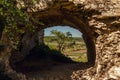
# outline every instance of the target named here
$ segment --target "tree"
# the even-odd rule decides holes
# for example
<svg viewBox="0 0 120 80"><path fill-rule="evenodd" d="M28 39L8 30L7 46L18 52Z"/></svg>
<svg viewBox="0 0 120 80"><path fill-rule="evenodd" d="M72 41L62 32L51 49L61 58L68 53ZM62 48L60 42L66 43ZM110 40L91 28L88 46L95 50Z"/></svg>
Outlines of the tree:
<svg viewBox="0 0 120 80"><path fill-rule="evenodd" d="M53 37L52 41L56 41L57 43L57 47L60 52L61 52L65 49L63 48L67 45L65 44L68 40L69 42L72 38L72 34L69 32L64 33L60 31L54 30L52 30L51 33L54 37Z"/></svg>

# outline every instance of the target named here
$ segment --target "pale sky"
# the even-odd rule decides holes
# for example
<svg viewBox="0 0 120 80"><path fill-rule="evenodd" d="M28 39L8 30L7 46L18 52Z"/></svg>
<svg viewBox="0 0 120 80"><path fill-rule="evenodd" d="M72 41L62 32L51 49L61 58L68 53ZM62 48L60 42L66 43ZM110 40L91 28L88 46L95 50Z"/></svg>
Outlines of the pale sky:
<svg viewBox="0 0 120 80"><path fill-rule="evenodd" d="M71 32L72 36L75 37L81 37L82 33L76 29L72 28L68 26L53 26L55 27L50 27L45 29L44 36L50 36L50 31L52 30L56 30L60 31L64 33L67 32Z"/></svg>

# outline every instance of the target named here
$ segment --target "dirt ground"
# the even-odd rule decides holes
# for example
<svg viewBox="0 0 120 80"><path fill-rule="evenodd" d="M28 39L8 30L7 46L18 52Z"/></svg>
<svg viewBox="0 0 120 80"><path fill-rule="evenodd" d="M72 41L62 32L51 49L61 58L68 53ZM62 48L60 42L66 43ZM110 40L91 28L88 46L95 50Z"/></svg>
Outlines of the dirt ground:
<svg viewBox="0 0 120 80"><path fill-rule="evenodd" d="M80 67L77 66L81 66L84 64L80 63L70 64L60 63L62 64L57 64L53 66L49 66L49 68L45 70L39 70L39 69L33 72L33 71L25 73L28 79L31 80L71 80L71 79L70 75L71 76L73 72L74 71L78 70L79 67L79 70L84 68Z"/></svg>
<svg viewBox="0 0 120 80"><path fill-rule="evenodd" d="M84 66L88 64L86 63L62 63L53 61L48 59L49 60L46 60L42 59L44 60L39 59L41 60L36 59L36 60L31 59L31 60L28 61L30 62L24 62L26 63L19 64L18 68L19 68L18 72L21 72L25 74L28 79L29 80L71 80L71 76L73 72L79 70L87 68L89 66Z"/></svg>

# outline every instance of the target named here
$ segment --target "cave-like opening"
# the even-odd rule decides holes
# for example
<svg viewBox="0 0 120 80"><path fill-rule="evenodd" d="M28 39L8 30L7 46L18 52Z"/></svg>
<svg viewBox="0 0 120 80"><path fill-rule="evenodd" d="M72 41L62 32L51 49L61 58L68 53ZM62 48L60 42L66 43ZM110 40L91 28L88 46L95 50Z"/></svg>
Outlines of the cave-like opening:
<svg viewBox="0 0 120 80"><path fill-rule="evenodd" d="M67 18L63 20L63 17L58 16L53 17L53 15L48 15L50 16L40 18L40 22L41 20L45 25L38 27L38 28L34 33L26 32L22 37L20 43L20 50L15 52L14 50L10 58L10 62L11 66L15 71L20 72L25 74L29 79L33 77L36 77L35 75L40 75L39 77L47 76L51 76L55 75L56 77L60 75L64 78L66 78L62 80L70 80L70 77L74 71L79 70L86 69L92 66L94 66L95 62L96 54L95 45L94 41L93 32L90 32L89 28L87 28L81 21L80 23L78 18L77 20L74 16L66 17ZM64 58L65 59L61 59L61 57L57 55L53 54L54 55L49 55L52 53L58 53L62 54L59 51L53 50L50 49L49 46L47 46L43 44L41 44L42 42L44 43L43 37L45 36L41 36L39 35L44 35L44 29L54 26L59 26L57 25L63 26L67 26L65 25L72 27L70 28L74 28L82 33L83 40L86 46L86 48L87 62L81 62L81 61L76 63L72 62L74 60L70 60L73 58L65 58L65 54L64 56L63 54ZM79 47L75 47L79 49L81 48ZM76 60L80 59L82 58L79 58ZM47 80L49 79L45 79L43 80ZM68 54L66 55L67 57L68 55ZM34 76L33 75L34 73Z"/></svg>
<svg viewBox="0 0 120 80"><path fill-rule="evenodd" d="M17 62L13 63L12 62L15 56L11 56L11 60L12 68L18 72L21 72L25 74L28 78L28 79L32 78L33 73L35 74L39 74L36 72L39 72L40 78L44 77L45 76L49 76L56 75L54 76L62 75L60 76L68 80L74 71L79 70L85 69L90 67L93 66L93 65L95 61L95 55L93 55L91 54L95 51L95 48L93 43L92 40L90 40L89 36L85 36L87 35L82 33L79 33L76 34L80 36L74 36L74 34L72 34L72 40L70 41L65 41L64 46L65 44L64 49L63 51L59 51L57 47L58 44L54 41L55 35L49 36L51 35L46 35L45 30L48 29L47 31L47 33L49 33L48 30L49 31L48 27L46 28L42 29L38 31L33 35L28 36L28 34L27 34L23 36L23 41L25 37L25 41L26 39L26 35L31 38L28 39L31 39L29 44L32 44L32 38L34 38L34 40L35 46L29 50L29 54L28 54L21 60ZM70 26L69 28L67 27L68 31L64 28L67 28L64 26L60 26L64 29L62 29L61 28L63 34L70 31L69 30ZM73 29L77 30L79 32L81 32L73 27L72 29ZM60 32L59 30L53 29L54 30ZM36 37L36 33L38 34ZM36 75L33 76L36 78L38 78L34 76ZM49 28L53 28L51 27L49 27ZM63 32L65 30L66 32L64 32ZM61 41L63 39L62 37ZM35 38L38 37L37 39ZM71 44L72 42L72 46ZM93 49L94 51L92 51Z"/></svg>
<svg viewBox="0 0 120 80"><path fill-rule="evenodd" d="M87 62L87 50L86 45L82 37L82 33L78 30L69 26L55 26L51 27L44 29L44 44L48 46L50 49L57 50L59 51L58 47L62 48L61 49L61 51L60 52L67 57L76 62ZM55 33L51 33L54 31L55 31ZM61 32L61 36L60 34Z"/></svg>

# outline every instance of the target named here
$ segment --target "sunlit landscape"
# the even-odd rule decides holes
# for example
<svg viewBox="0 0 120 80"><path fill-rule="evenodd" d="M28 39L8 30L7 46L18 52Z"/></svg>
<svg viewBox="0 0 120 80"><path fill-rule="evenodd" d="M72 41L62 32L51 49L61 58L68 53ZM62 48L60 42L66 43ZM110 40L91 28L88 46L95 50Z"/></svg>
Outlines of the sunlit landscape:
<svg viewBox="0 0 120 80"><path fill-rule="evenodd" d="M86 52L87 54L86 46L82 37L80 36L76 36L78 37L72 37L72 40L65 41L63 45L64 45L62 53L67 57L71 58L73 61L80 62L87 62L87 56ZM59 44L55 41L52 40L56 37L55 36L51 36L51 35L49 32L50 35L48 36L49 35L45 36L44 37L44 42L50 49L54 49L57 50L58 45ZM73 32L70 33L73 34L74 33L75 34L74 30L76 29L73 29ZM62 29L64 30L64 28L59 27ZM69 28L67 28L68 30L69 32ZM71 27L70 30L72 30ZM57 28L56 26L55 29ZM60 31L63 32L62 30ZM48 29L47 31L49 31ZM58 30L59 32L59 29ZM79 33L80 35L80 32Z"/></svg>

